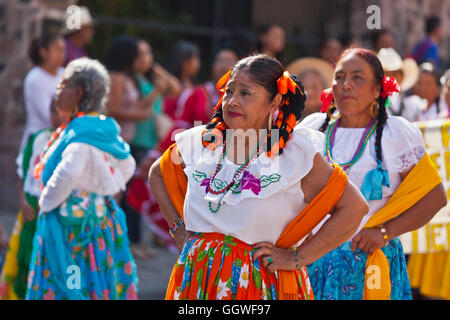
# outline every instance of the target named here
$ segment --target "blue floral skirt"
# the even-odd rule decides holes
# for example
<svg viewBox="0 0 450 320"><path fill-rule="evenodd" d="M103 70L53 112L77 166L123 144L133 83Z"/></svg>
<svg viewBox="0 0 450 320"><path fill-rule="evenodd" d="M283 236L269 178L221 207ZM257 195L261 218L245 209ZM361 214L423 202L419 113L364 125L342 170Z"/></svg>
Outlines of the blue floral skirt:
<svg viewBox="0 0 450 320"><path fill-rule="evenodd" d="M346 242L339 247L323 256L322 258L307 266L308 272L315 298L318 300L362 300L365 277L365 269L367 257L367 253L359 249L351 250L351 242ZM406 263L401 243L399 239L395 238L386 245L382 250L389 262L391 285L391 300L411 300L412 298Z"/></svg>
<svg viewBox="0 0 450 320"><path fill-rule="evenodd" d="M26 299L31 300L42 299L47 300L86 299L137 299L137 276L135 262L129 248L129 241L124 213L112 197L105 197L106 214L94 224L83 230L81 226L64 226L59 223L58 216L58 211L52 211L45 214L40 214L34 239L29 272ZM58 232L61 236L61 244L53 235Z"/></svg>

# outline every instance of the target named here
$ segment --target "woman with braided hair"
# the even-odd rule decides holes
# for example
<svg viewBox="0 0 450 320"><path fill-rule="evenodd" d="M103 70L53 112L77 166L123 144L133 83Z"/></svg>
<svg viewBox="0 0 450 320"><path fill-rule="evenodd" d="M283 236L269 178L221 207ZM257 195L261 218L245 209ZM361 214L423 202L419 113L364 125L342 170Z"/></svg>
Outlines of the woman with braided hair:
<svg viewBox="0 0 450 320"><path fill-rule="evenodd" d="M223 93L210 123L187 130L174 136L176 141L150 169L149 178L152 191L167 221L180 253L172 273L165 299L314 299L305 266L339 245L353 232L368 208L361 194L347 179L340 167L329 165L319 153L324 135L314 130L296 127L296 122L301 116L306 98L302 84L296 77L289 75L279 61L266 55L262 54L241 59L216 85ZM306 237L330 210L334 213L317 235L304 242Z"/></svg>
<svg viewBox="0 0 450 320"><path fill-rule="evenodd" d="M324 113L313 114L302 121L300 127L315 129L324 132L326 136L323 152L326 159L331 163L338 163L346 172L350 180L356 185L369 203L370 210L363 218L356 232L342 245L308 266L308 269L316 299L411 299L411 291L402 246L398 236L423 226L446 204L446 194L437 171L426 153L421 131L402 117L388 116L386 110L389 96L394 92L398 92L398 85L394 79L385 76L380 62L373 51L359 48L352 48L344 51L336 66L332 88L325 91L322 95ZM313 232L320 231L320 225Z"/></svg>

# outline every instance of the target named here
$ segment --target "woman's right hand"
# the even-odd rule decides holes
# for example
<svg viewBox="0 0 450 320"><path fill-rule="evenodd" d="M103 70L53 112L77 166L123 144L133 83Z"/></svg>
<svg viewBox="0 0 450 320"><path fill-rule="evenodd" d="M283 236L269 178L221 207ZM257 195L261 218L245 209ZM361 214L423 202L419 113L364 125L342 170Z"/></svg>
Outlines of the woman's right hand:
<svg viewBox="0 0 450 320"><path fill-rule="evenodd" d="M182 250L188 239L193 233L189 231L185 230L185 228L184 224L175 232L174 237L174 238L176 245L177 248L179 252L180 254Z"/></svg>

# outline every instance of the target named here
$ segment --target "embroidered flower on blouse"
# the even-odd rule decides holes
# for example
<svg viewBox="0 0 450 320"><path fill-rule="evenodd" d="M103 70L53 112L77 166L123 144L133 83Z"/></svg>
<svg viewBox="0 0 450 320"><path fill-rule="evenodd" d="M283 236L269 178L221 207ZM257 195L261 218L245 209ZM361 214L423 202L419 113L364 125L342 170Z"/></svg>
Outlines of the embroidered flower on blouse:
<svg viewBox="0 0 450 320"><path fill-rule="evenodd" d="M259 179L252 175L249 171L245 171L242 178L241 182L242 186L241 188L242 190L246 189L250 189L255 195L258 195L261 190L261 186L260 179Z"/></svg>
<svg viewBox="0 0 450 320"><path fill-rule="evenodd" d="M241 190L250 190L256 195L260 194L261 188L261 181L250 173L249 171L244 171L244 173L240 182L241 182ZM201 181L201 182L200 186L204 186L205 188L205 193L208 193L209 186L211 179L212 178L206 178Z"/></svg>

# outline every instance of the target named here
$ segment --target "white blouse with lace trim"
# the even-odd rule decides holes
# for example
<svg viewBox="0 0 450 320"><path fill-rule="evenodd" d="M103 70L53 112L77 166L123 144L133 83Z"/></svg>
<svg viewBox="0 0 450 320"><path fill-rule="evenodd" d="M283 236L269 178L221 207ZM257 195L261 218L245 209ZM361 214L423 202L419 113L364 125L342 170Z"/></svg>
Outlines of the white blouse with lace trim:
<svg viewBox="0 0 450 320"><path fill-rule="evenodd" d="M390 182L390 187L383 186L383 195L382 199L369 201L369 211L363 218L357 232L352 236L351 240L355 234L360 231L369 218L382 207L391 196L401 183L401 179L400 174L408 171L413 168L424 155L426 151L421 131L413 124L401 117L393 116L389 116L383 130L382 141L381 139L383 169L388 171ZM333 148L333 160L338 163L343 163L351 160L365 128L345 128L339 127L336 132ZM371 137L360 159L347 172L349 179L354 183L356 187L360 188L367 172L376 168L377 164L375 148L376 132ZM318 130L325 121L326 115L322 113L318 113L308 116L297 126L310 128ZM315 230L316 233L324 221ZM324 146L322 146L322 155L324 150Z"/></svg>
<svg viewBox="0 0 450 320"><path fill-rule="evenodd" d="M218 162L222 154L223 146L218 147L214 152L201 145L201 134L206 126L198 126L176 135L175 140L186 167L184 171L188 179L188 185L184 208L184 217L186 229L195 232L216 232L233 236L249 244L264 241L275 243L286 226L306 205L300 183L302 178L308 174L312 167L314 156L321 151L324 139L323 134L315 130L304 128L296 128L286 146L282 155L271 159L264 153L252 162L238 180L242 180L224 196L206 193L206 185L215 171ZM225 158L222 168L214 180L214 190L220 189L229 183L240 166ZM214 209L218 206L219 199L223 205L217 213L212 213L209 209L209 201Z"/></svg>

